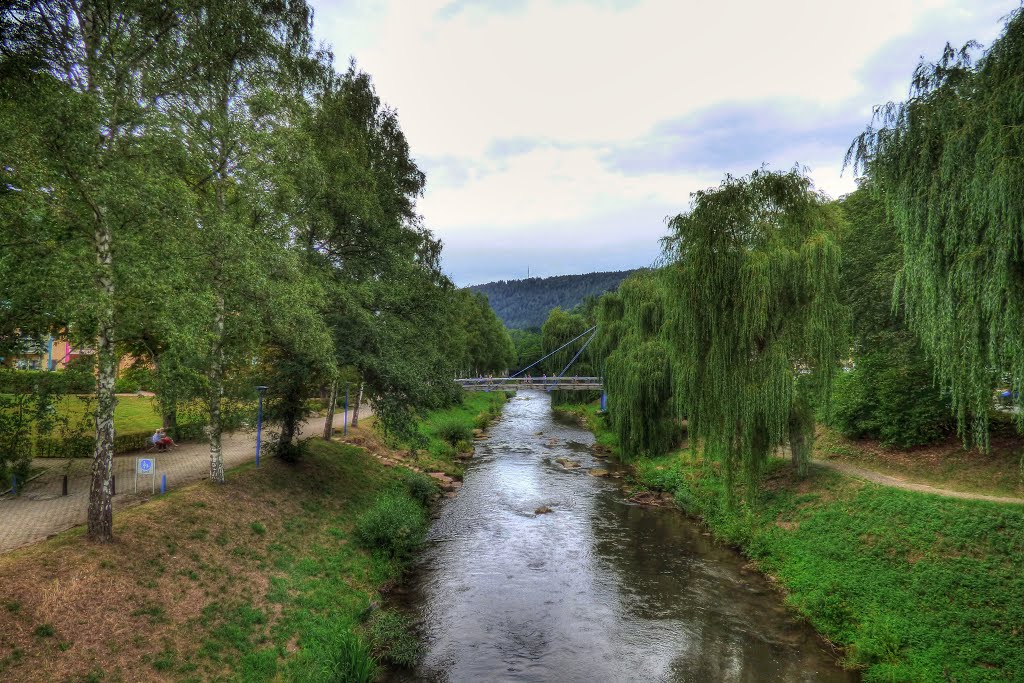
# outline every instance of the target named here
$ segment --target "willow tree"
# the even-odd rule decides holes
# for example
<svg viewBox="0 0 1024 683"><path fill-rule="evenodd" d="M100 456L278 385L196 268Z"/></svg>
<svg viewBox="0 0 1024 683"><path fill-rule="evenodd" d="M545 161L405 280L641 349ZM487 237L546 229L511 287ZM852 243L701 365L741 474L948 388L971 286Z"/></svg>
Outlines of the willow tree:
<svg viewBox="0 0 1024 683"><path fill-rule="evenodd" d="M1003 34L976 64L972 58L978 47L972 42L957 51L948 45L937 63L922 62L913 74L909 99L877 108L873 123L854 143L847 156L869 172L877 193L883 198L902 245L904 262L894 293L904 301L907 318L934 363L940 385L949 390L960 433L987 449L992 390L1003 372L1018 392L1024 388L1024 209L1024 165L1020 162L1024 133L1024 14L1019 10L1012 15Z"/></svg>
<svg viewBox="0 0 1024 683"><path fill-rule="evenodd" d="M680 409L688 418L692 444L702 443L706 453L721 460L728 481L741 470L752 482L773 450L788 441L797 470L805 473L813 438L813 406L816 397L827 397L842 342L843 309L837 297L840 256L834 237L840 220L836 208L814 191L811 182L797 170L783 173L760 170L740 179L728 175L719 187L693 194L691 210L669 220L670 236L665 239L668 286L666 333L673 355L673 391Z"/></svg>
<svg viewBox="0 0 1024 683"><path fill-rule="evenodd" d="M671 348L665 339L664 330L668 296L665 270L638 272L622 282L618 291L604 295L598 305L598 355L604 359L604 385L608 398L608 412L622 451L627 456L656 455L666 452L678 442L681 430L673 408Z"/></svg>

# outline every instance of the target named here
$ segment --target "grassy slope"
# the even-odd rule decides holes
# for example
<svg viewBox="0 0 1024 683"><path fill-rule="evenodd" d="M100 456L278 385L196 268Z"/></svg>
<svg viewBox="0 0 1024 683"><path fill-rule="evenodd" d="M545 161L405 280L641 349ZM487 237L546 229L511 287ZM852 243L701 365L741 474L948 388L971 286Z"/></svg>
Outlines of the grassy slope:
<svg viewBox="0 0 1024 683"><path fill-rule="evenodd" d="M865 667L865 681L991 681L1024 680L1024 511L1018 506L958 500L877 486L816 468L806 480L794 481L785 462L773 463L760 494L751 500L740 490L735 506L726 506L724 488L715 466L686 451L636 463L636 480L642 486L675 492L677 504L703 519L716 536L739 547L785 588L787 601L827 637L847 647L849 664ZM610 436L589 405L584 414L602 439Z"/></svg>
<svg viewBox="0 0 1024 683"><path fill-rule="evenodd" d="M87 544L80 528L25 550L0 556L0 676L5 681L36 680L328 680L339 649L360 622L380 589L400 578L400 563L360 549L353 538L354 520L385 491L402 491L402 470L386 468L361 448L313 439L308 457L296 467L271 460L260 470L248 465L231 471L226 485L195 484L115 516L116 543L108 546ZM442 412L460 416L468 426L490 399L470 398L467 406ZM441 416L427 415L425 429ZM436 461L451 471L455 464Z"/></svg>

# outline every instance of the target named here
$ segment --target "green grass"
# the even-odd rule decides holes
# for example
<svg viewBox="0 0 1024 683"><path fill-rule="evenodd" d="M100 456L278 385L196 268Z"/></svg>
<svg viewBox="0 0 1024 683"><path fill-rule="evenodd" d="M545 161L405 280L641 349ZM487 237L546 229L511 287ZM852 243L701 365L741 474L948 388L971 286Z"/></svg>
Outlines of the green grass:
<svg viewBox="0 0 1024 683"><path fill-rule="evenodd" d="M836 473L815 468L807 481L795 482L786 463L772 463L763 493L728 504L723 482L713 468L686 453L640 462L635 470L638 483L675 492L677 502L689 513L702 517L716 536L743 549L766 572L776 577L788 593L787 601L829 639L847 647L847 662L863 668L866 681L956 680L961 681L1009 680L1024 670L1024 575L1024 512L1017 507L944 498L851 481Z"/></svg>
<svg viewBox="0 0 1024 683"><path fill-rule="evenodd" d="M121 643L104 644L97 656L118 659L103 676L145 675L145 669L174 680L305 681L373 681L379 657L409 666L418 653L414 636L393 618L369 620L382 600L381 590L400 581L426 524L425 505L435 497L436 485L428 478L399 467L389 469L359 447L310 438L303 460L293 465L272 460L259 470L251 464L231 469L225 487L198 484L174 490L156 502L119 513L114 522L119 542L101 547L78 542L79 528L32 551L59 554L72 572L61 579L74 582L76 573L104 571L104 581L129 588L134 603L110 618L122 620L118 628L146 632L146 645L126 653ZM43 630L18 645L32 656L0 652L0 668L21 669L29 659L40 656L69 659L63 666L76 674L59 680L80 680L92 665L57 647L58 638L44 637ZM441 412L445 420L456 414L470 422L483 411L500 411L500 403L493 395L470 399L465 405ZM29 634L45 620L12 600L0 600L4 620L16 619ZM40 559L26 553L19 566L6 568L20 575ZM194 616L182 619L177 608L183 600L193 601ZM428 435L441 416L430 413L421 429ZM54 635L66 636L66 623L53 621Z"/></svg>
<svg viewBox="0 0 1024 683"><path fill-rule="evenodd" d="M115 429L117 433L124 433L153 431L162 425L162 420L156 408L155 399L151 397L119 396L115 407ZM95 401L85 401L75 396L65 396L58 406L58 412L63 416L68 418L73 425L82 424L84 412L88 406L90 411L95 409Z"/></svg>
<svg viewBox="0 0 1024 683"><path fill-rule="evenodd" d="M418 426L419 431L426 444L426 448L417 451L415 464L426 471L440 471L453 476L461 476L462 468L456 457L460 448L448 440L456 435L461 442L464 437L472 435L472 430L487 424L500 415L502 407L507 400L507 395L502 392L466 392L462 404L439 410L430 412L423 416ZM472 448L472 442L458 444L463 448Z"/></svg>
<svg viewBox="0 0 1024 683"><path fill-rule="evenodd" d="M860 482L826 469L813 467L807 479L797 481L786 461L772 462L756 494L739 487L731 503L716 464L684 451L657 458L640 460L633 465L636 485L673 492L680 508L702 519L716 537L739 548L784 587L787 602L828 639L845 647L848 666L862 668L865 681L1024 681L1024 510L1019 506L947 498ZM613 444L609 429L591 405L569 409L584 418L601 443Z"/></svg>

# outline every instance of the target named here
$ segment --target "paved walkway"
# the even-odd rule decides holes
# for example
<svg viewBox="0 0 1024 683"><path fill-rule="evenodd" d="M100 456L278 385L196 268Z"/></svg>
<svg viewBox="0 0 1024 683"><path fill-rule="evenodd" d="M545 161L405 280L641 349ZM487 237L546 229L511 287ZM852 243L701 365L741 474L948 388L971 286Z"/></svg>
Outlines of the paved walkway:
<svg viewBox="0 0 1024 683"><path fill-rule="evenodd" d="M0 498L0 553L34 543L72 527L86 522L89 495L91 458L59 459L35 459L32 466L48 468L45 474L29 483L25 492L19 496L8 495ZM142 455L155 458L157 473L166 474L168 489L209 477L209 446L207 442L184 443L166 453L136 453L114 456L114 471L116 490L114 510L142 501L151 494L151 477L139 478L139 494L133 493L135 460ZM255 431L237 431L223 435L222 444L225 469L255 460ZM325 417L312 417L299 433L301 438L323 435ZM335 414L333 426L337 432L342 428L344 420L343 410ZM62 496L62 478L66 472L69 480L68 495ZM372 414L368 405L360 409L360 417ZM264 429L264 446L268 433ZM155 485L159 491L159 475Z"/></svg>
<svg viewBox="0 0 1024 683"><path fill-rule="evenodd" d="M959 491L935 487L925 484L905 480L889 475L855 466L847 463L834 461L812 460L813 464L835 470L847 475L862 479L886 486L960 499L979 500L1001 503L1018 504L1024 504L1024 498L998 496Z"/></svg>

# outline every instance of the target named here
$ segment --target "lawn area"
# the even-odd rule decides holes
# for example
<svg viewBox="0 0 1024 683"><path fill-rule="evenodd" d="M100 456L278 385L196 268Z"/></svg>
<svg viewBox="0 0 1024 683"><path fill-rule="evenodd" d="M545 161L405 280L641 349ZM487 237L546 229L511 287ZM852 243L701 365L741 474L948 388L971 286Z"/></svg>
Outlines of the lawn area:
<svg viewBox="0 0 1024 683"><path fill-rule="evenodd" d="M760 569L777 579L789 605L805 616L821 634L846 648L848 665L863 669L866 681L1024 681L1024 507L947 498L870 484L818 467L804 480L795 479L787 461L774 461L756 493L739 488L730 502L717 466L686 450L658 458L639 460L633 465L636 486L673 492L677 504L693 516L701 518L716 537L741 549ZM591 406L576 409L599 435L607 436L607 428Z"/></svg>
<svg viewBox="0 0 1024 683"><path fill-rule="evenodd" d="M153 397L127 396L118 396L115 408L115 429L117 433L146 432L151 432L160 427L162 422ZM57 408L60 414L68 418L72 425L83 423L83 416L87 422L91 419L92 412L95 408L95 400L92 396L85 400L77 396L64 396ZM85 417L85 411L89 411L89 415Z"/></svg>

